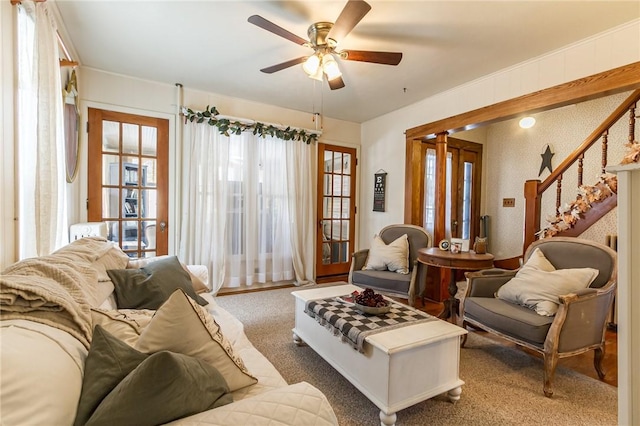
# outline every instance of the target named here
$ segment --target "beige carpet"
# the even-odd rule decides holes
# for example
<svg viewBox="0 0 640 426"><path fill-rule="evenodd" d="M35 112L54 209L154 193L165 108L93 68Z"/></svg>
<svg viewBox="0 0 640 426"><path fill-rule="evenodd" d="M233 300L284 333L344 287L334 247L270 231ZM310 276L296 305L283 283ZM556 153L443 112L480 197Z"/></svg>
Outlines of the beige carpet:
<svg viewBox="0 0 640 426"><path fill-rule="evenodd" d="M617 388L564 368L557 369L553 399L545 398L542 393L542 364L540 360L516 349L505 347L477 334L470 332L466 347L461 350L460 377L466 382L459 402L453 404L442 395L398 412L397 425L612 425L617 425ZM379 425L379 409L311 349L307 346L299 347L293 343L291 330L294 326L294 298L289 294L297 289L286 288L274 290L217 297L219 304L234 314L244 323L247 336L256 347L274 364L289 383L307 381L324 392L335 411L341 426L358 425ZM425 368L431 368L428 360L424 359Z"/></svg>

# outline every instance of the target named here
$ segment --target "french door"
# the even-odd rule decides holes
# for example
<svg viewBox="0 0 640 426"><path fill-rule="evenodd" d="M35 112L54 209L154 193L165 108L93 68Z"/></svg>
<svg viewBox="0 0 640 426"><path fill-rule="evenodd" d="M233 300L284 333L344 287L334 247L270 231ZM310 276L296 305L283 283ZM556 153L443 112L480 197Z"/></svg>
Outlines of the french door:
<svg viewBox="0 0 640 426"><path fill-rule="evenodd" d="M318 278L331 276L348 274L351 260L351 255L354 249L356 208L355 204L356 162L356 149L319 143L318 148L318 161L317 216L318 222L316 240L316 274Z"/></svg>
<svg viewBox="0 0 640 426"><path fill-rule="evenodd" d="M108 225L108 239L117 243L131 257L151 257L168 253L168 120L89 108L88 117L88 155L89 161L88 184L88 221L105 221Z"/></svg>

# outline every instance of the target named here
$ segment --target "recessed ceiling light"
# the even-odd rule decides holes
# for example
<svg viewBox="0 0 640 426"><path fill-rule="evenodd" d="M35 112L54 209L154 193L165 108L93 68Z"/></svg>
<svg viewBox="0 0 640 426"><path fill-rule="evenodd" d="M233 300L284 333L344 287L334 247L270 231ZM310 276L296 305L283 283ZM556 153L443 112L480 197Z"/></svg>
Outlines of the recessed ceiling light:
<svg viewBox="0 0 640 426"><path fill-rule="evenodd" d="M519 122L520 127L526 129L530 128L534 126L536 121L535 118L531 117L523 117Z"/></svg>

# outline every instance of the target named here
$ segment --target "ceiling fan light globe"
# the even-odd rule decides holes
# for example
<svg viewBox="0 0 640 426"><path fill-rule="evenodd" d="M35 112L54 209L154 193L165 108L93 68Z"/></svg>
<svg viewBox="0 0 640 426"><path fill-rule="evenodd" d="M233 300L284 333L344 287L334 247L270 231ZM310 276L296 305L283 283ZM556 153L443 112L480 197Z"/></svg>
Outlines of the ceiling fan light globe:
<svg viewBox="0 0 640 426"><path fill-rule="evenodd" d="M323 70L319 65L315 73L309 75L309 78L319 81L323 81Z"/></svg>
<svg viewBox="0 0 640 426"><path fill-rule="evenodd" d="M303 69L307 75L311 76L317 73L318 69L320 69L320 58L315 54L310 56L309 56L305 62L303 64Z"/></svg>
<svg viewBox="0 0 640 426"><path fill-rule="evenodd" d="M332 55L324 55L322 63L323 61L322 67L325 74L326 74L329 81L333 80L342 76L342 74L337 63Z"/></svg>
<svg viewBox="0 0 640 426"><path fill-rule="evenodd" d="M338 68L337 72L326 73L327 77L327 80L331 81L340 78L342 75Z"/></svg>

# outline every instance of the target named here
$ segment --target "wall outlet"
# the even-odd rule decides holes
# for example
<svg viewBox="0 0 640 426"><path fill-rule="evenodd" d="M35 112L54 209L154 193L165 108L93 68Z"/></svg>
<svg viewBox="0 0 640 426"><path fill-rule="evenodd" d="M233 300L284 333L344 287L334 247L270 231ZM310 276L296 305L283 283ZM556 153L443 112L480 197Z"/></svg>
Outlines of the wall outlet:
<svg viewBox="0 0 640 426"><path fill-rule="evenodd" d="M503 207L515 207L515 198L503 198Z"/></svg>

